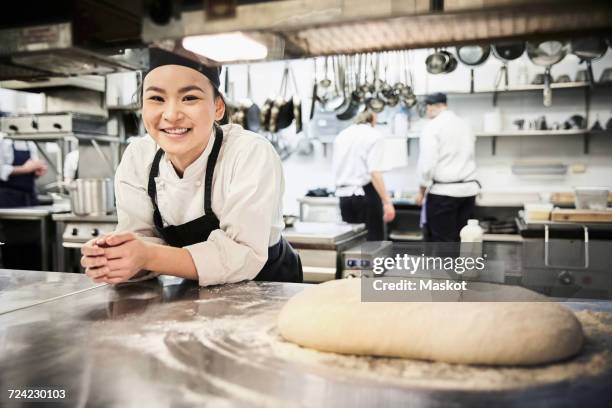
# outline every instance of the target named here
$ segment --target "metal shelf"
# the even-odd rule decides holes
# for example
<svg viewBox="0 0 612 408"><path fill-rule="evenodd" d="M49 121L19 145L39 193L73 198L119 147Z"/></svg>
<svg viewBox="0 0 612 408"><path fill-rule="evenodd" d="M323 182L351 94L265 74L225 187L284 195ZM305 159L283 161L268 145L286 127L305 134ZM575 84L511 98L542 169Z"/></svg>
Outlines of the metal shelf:
<svg viewBox="0 0 612 408"><path fill-rule="evenodd" d="M116 136L103 135L85 134L69 132L49 132L45 133L42 132L38 133L30 133L8 134L4 137L15 140L36 141L53 141L67 139L75 139L94 140L98 141L116 143L120 142L120 138Z"/></svg>
<svg viewBox="0 0 612 408"><path fill-rule="evenodd" d="M481 137L496 137L498 136L505 137L541 136L570 135L597 135L612 134L612 131L603 130L597 131L590 131L586 129L571 129L569 130L531 130L517 131L483 132L477 132L474 136ZM409 139L419 139L420 134L416 133L409 133L407 137Z"/></svg>
<svg viewBox="0 0 612 408"><path fill-rule="evenodd" d="M523 92L536 91L544 91L544 85L528 84L526 85L514 86L506 88L501 88L497 90L497 93ZM555 83L551 84L551 89L581 89L589 87L589 82L568 82L566 83ZM462 91L442 91L449 95L461 95L484 94L494 93L496 89L490 88L475 90L473 93L468 90ZM612 81L605 82L597 82L594 84L594 88L610 86ZM417 96L425 96L426 94L419 93Z"/></svg>
<svg viewBox="0 0 612 408"><path fill-rule="evenodd" d="M544 85L526 84L528 85L523 85L510 87L506 88L501 88L497 90L497 93L523 92L528 91L544 91ZM586 82L571 82L567 83L555 83L551 84L551 89L569 89L584 88L590 85ZM495 89L491 88L489 89L475 90L472 94L469 90L463 91L450 91L446 94L453 95L459 95L482 94L494 93Z"/></svg>
<svg viewBox="0 0 612 408"><path fill-rule="evenodd" d="M541 136L564 135L584 135L590 132L586 129L572 129L568 130L537 130L511 131L489 132L482 132L476 133L476 137L484 137L509 136L513 137L532 136Z"/></svg>
<svg viewBox="0 0 612 408"><path fill-rule="evenodd" d="M0 81L0 87L18 90L30 90L34 89L38 90L46 88L63 87L71 87L91 90L104 93L106 88L105 77L101 76L87 75L86 76L74 77L56 77L50 78L40 81L28 81L14 80Z"/></svg>

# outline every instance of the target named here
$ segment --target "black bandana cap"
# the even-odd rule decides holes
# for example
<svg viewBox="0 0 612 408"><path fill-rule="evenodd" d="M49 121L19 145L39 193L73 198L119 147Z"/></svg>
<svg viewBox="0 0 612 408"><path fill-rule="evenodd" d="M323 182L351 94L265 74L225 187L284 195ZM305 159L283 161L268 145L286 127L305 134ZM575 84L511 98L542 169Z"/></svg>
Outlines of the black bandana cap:
<svg viewBox="0 0 612 408"><path fill-rule="evenodd" d="M446 94L442 93L434 93L426 96L425 100L425 104L429 105L443 103L441 104L446 104L447 102L447 98Z"/></svg>
<svg viewBox="0 0 612 408"><path fill-rule="evenodd" d="M179 65L194 69L207 77L213 86L218 90L220 86L220 76L221 66L208 66L199 60L196 55L190 52L186 52L191 55L190 57L182 55L159 48L149 48L149 68L143 78L151 71L158 67L166 65Z"/></svg>

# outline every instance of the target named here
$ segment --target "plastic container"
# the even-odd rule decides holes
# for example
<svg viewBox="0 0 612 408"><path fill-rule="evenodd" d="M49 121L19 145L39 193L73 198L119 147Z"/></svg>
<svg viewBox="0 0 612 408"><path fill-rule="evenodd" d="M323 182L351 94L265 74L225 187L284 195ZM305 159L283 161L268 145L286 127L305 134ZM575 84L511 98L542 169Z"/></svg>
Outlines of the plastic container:
<svg viewBox="0 0 612 408"><path fill-rule="evenodd" d="M462 228L460 234L461 242L483 242L483 231L479 224L479 221L476 219L469 219L467 225Z"/></svg>
<svg viewBox="0 0 612 408"><path fill-rule="evenodd" d="M524 203L525 215L525 219L528 221L549 221L551 212L553 209L553 204L547 203Z"/></svg>
<svg viewBox="0 0 612 408"><path fill-rule="evenodd" d="M603 210L607 209L609 188L604 187L575 187L575 205L576 209L599 210Z"/></svg>

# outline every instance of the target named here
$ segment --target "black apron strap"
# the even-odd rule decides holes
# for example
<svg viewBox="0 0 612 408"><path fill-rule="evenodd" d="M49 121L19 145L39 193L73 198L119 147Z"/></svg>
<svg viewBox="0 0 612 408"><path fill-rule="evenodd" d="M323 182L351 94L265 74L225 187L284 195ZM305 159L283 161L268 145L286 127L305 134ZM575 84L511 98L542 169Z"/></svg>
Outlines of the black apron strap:
<svg viewBox="0 0 612 408"><path fill-rule="evenodd" d="M211 197L212 193L212 185L214 170L220 150L222 142L223 136L223 132L219 126L215 125L215 139L213 147L207 162L207 165L205 179L205 191L204 206L205 214L212 214L212 201Z"/></svg>
<svg viewBox="0 0 612 408"><path fill-rule="evenodd" d="M205 181L205 195L204 200L205 214L213 214L211 202L212 188L212 183L214 170L221 147L223 136L223 131L219 126L215 126L215 138L213 147L207 162ZM159 174L159 163L164 152L160 147L156 153L150 170L147 190L154 209L153 216L154 224L158 231L163 230L163 221L157 203L157 196L155 179Z"/></svg>
<svg viewBox="0 0 612 408"><path fill-rule="evenodd" d="M148 186L148 194L151 200L154 209L153 218L155 226L160 231L163 227L163 223L162 219L156 200L156 186L155 179L159 173L159 165L161 158L163 154L163 151L160 147L157 151L153 161L149 175Z"/></svg>

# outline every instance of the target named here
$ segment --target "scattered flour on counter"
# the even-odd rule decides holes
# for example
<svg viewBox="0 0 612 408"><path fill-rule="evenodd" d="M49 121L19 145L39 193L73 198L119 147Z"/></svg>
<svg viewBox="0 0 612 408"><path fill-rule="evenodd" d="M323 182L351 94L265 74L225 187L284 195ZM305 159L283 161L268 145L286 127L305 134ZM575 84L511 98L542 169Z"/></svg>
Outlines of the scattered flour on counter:
<svg viewBox="0 0 612 408"><path fill-rule="evenodd" d="M155 293L143 293L141 294L132 294L119 298L122 300L147 300L151 299L158 298L161 296Z"/></svg>
<svg viewBox="0 0 612 408"><path fill-rule="evenodd" d="M217 323L219 319L210 319L197 315L191 320L183 321L169 320L147 323L138 328L138 332L134 333L133 329L127 331L126 326L133 326L138 320L137 316L131 316L123 321L113 324L113 330L107 330L103 336L97 337L95 341L100 343L107 347L124 347L138 353L143 353L157 360L169 369L186 373L223 391L234 401L230 406L236 406L235 400L247 402L249 406L276 407L293 407L290 403L236 384L227 378L191 365L189 361L182 359L172 350L175 343L180 345L181 341L194 339L201 344L209 346L217 352L222 352L215 343L215 338L224 334L225 324L221 325ZM205 401L208 405L215 396L198 394L197 390L189 390L190 398L194 403L201 404L203 396ZM216 406L222 406L223 398L219 396L219 401L215 401ZM233 320L237 324L239 319L228 318L223 320ZM105 321L100 324L105 326Z"/></svg>
<svg viewBox="0 0 612 408"><path fill-rule="evenodd" d="M575 312L586 334L586 343L578 356L564 362L532 367L494 367L461 365L394 358L369 357L334 354L307 349L286 341L279 335L276 326L279 304L257 300L246 302L227 302L224 314L218 317L186 311L182 316L187 320L160 320L152 322L142 322L134 327L138 317L121 322L132 326L123 332L118 325L97 340L135 349L153 356L171 368L203 376L216 386L241 399L273 406L280 402L269 396L233 383L212 373L195 370L180 357L181 346L189 352L213 353L221 355L238 365L246 365L263 370L274 370L278 372L291 368L313 375L318 375L332 381L355 381L376 382L391 386L430 389L476 390L483 391L523 388L606 374L611 376L612 366L612 313L587 311ZM220 305L211 299L201 299L193 306L197 309Z"/></svg>

